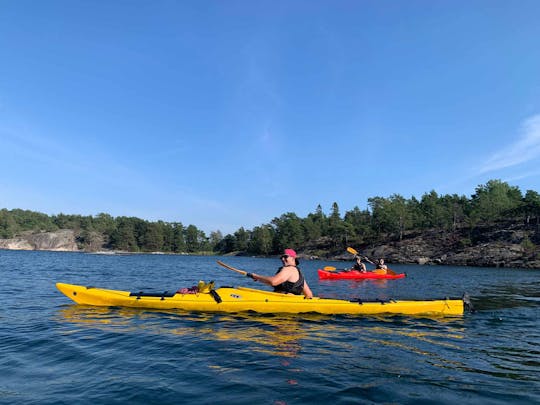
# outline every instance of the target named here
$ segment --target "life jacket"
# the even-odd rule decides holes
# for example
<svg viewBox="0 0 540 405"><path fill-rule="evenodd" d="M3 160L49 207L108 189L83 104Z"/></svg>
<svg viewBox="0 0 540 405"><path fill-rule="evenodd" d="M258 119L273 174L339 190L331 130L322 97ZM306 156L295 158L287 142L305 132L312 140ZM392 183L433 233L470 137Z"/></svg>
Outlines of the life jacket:
<svg viewBox="0 0 540 405"><path fill-rule="evenodd" d="M274 292L285 293L291 293L297 295L303 294L303 289L305 281L304 277L302 273L298 267L297 269L299 275L299 279L295 282L286 281L274 287ZM277 274L281 272L284 267L280 267L276 273Z"/></svg>

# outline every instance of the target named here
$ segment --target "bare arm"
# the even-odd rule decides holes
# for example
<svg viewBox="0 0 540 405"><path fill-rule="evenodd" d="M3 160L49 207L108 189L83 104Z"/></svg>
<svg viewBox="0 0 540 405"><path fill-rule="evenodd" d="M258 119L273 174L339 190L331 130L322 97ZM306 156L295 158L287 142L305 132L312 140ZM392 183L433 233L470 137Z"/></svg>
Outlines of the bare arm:
<svg viewBox="0 0 540 405"><path fill-rule="evenodd" d="M283 282L287 281L290 275L290 271L289 269L285 270L285 269L279 273L273 276L264 276L253 273L252 278L256 281L260 281L270 286L276 286L283 283Z"/></svg>
<svg viewBox="0 0 540 405"><path fill-rule="evenodd" d="M305 297L310 299L313 298L313 294L311 290L306 281L304 281L303 292L305 296Z"/></svg>

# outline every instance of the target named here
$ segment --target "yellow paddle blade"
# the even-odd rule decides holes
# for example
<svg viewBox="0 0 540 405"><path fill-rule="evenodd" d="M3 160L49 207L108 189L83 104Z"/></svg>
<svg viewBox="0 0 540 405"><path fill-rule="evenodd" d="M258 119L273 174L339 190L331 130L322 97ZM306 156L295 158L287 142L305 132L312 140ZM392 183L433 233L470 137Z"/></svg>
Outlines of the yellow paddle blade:
<svg viewBox="0 0 540 405"><path fill-rule="evenodd" d="M372 271L373 273L378 274L384 275L387 274L387 270L381 269L376 269Z"/></svg>
<svg viewBox="0 0 540 405"><path fill-rule="evenodd" d="M347 251L352 254L354 255L358 255L358 253L355 249L351 247L347 247Z"/></svg>
<svg viewBox="0 0 540 405"><path fill-rule="evenodd" d="M336 269L336 267L330 266L325 266L324 269L326 271L335 271Z"/></svg>

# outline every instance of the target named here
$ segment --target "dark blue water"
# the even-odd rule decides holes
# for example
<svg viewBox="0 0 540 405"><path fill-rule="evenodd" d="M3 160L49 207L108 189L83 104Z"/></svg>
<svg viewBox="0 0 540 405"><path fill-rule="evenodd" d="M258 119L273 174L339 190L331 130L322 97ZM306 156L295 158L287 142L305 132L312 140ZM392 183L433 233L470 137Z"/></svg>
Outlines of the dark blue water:
<svg viewBox="0 0 540 405"><path fill-rule="evenodd" d="M326 265L343 266L334 262L304 262L302 267L315 294L326 297L419 299L457 297L468 291L478 312L455 318L369 317L303 315L207 314L77 306L55 289L56 281L126 290L154 289L161 291L193 286L200 280L215 280L217 285L241 285L266 288L215 264L217 257L169 256L157 255L111 256L68 253L0 251L0 404L94 403L167 404L195 403L216 404L396 403L403 404L520 404L540 403L540 271L534 270L452 267L393 266L394 271L407 271L408 278L383 282L318 281L315 269ZM273 273L279 261L275 259L237 258L219 258L236 267L265 274Z"/></svg>

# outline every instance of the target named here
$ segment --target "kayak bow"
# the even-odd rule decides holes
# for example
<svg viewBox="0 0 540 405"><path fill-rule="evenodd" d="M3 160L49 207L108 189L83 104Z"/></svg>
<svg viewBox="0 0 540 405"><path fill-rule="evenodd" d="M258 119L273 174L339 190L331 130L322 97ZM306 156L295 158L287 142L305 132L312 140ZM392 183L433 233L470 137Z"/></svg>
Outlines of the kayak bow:
<svg viewBox="0 0 540 405"><path fill-rule="evenodd" d="M105 289L60 283L56 283L57 288L64 294L78 304L97 306L114 306L153 309L180 309L188 311L221 312L236 312L253 311L261 313L309 313L334 314L362 314L367 315L388 313L393 314L418 315L462 315L464 310L464 304L462 299L452 299L417 301L407 301L395 300L364 302L357 300L350 301L346 300L323 298L317 298L307 299L302 296L277 293L242 287L223 287L215 289L209 289L193 294L170 293L152 294L141 292L133 292Z"/></svg>

